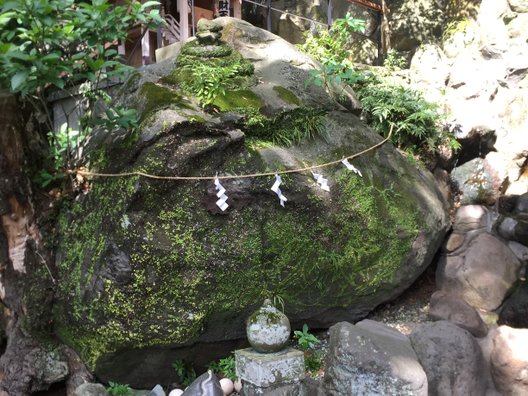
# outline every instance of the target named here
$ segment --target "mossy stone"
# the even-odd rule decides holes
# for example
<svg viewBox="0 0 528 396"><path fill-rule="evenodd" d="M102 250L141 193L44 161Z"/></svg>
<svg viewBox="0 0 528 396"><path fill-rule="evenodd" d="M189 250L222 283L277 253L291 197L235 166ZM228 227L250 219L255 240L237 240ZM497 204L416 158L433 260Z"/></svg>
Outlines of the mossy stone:
<svg viewBox="0 0 528 396"><path fill-rule="evenodd" d="M208 31L215 32L219 32L222 30L222 26L217 24L213 21L203 18L198 21L197 26L197 31L200 32Z"/></svg>
<svg viewBox="0 0 528 396"><path fill-rule="evenodd" d="M298 106L302 103L301 101L294 93L287 89L283 87L279 86L274 86L272 90L276 91L280 98L280 99L289 104Z"/></svg>
<svg viewBox="0 0 528 396"><path fill-rule="evenodd" d="M210 45L214 44L219 41L221 35L219 33L208 31L203 31L195 33L198 40L201 45Z"/></svg>
<svg viewBox="0 0 528 396"><path fill-rule="evenodd" d="M170 89L153 83L148 82L143 84L139 92L138 107L140 115L140 122L144 121L147 117L155 111L166 107L174 106L181 109L192 109L192 107L183 97L179 92Z"/></svg>
<svg viewBox="0 0 528 396"><path fill-rule="evenodd" d="M246 328L247 339L255 351L263 353L272 353L282 351L286 346L290 337L291 329L289 321L285 314L275 308L269 299L266 299L261 307L248 318Z"/></svg>
<svg viewBox="0 0 528 396"><path fill-rule="evenodd" d="M228 91L221 95L216 98L213 103L219 110L225 112L230 111L237 108L251 108L258 109L263 106L263 102L253 91L246 89L242 90Z"/></svg>
<svg viewBox="0 0 528 396"><path fill-rule="evenodd" d="M283 209L270 189L272 178L253 178L222 182L230 198L228 211L215 213L216 191L211 181L174 181L129 177L94 180L92 192L76 201L63 204L58 222L57 287L53 317L55 333L77 351L98 377L130 384L122 367L140 366L154 353L157 359L149 360L158 375L176 351L189 352L191 348L206 348L245 336L243 319L268 295L281 296L292 322L324 325L336 320L356 320L377 305L396 296L412 283L428 263L447 226L433 182L407 164L396 151L386 145L354 161L363 173L363 179L337 165L323 170L331 185L330 192L321 191L308 173L283 177L282 190L289 200ZM126 146L107 138L108 146L98 147L101 171L116 172L146 171L151 174L200 176L221 173L236 175L266 172L326 162L364 149L380 140L347 112L301 106L285 115L260 113L261 103L245 98L241 112L254 123L241 126L221 114L195 113L206 122L168 130L149 141ZM281 127L289 133L300 124L310 121L332 134L330 141L306 140L290 149L269 145L269 136L256 136L268 142L256 144L249 151L234 130L239 126L247 134L261 122L266 128ZM212 67L228 67L244 61L235 49L228 57L202 58L182 53L172 76L178 88L193 76L182 74L182 65L192 66L205 61ZM225 92L251 90L255 76L240 81L236 75ZM116 263L125 264L130 271L126 282L118 283L110 276ZM170 100L180 90L151 83L137 92L156 99L148 90L162 88ZM143 108L147 118L166 104L154 100ZM241 103L228 102L226 109Z"/></svg>

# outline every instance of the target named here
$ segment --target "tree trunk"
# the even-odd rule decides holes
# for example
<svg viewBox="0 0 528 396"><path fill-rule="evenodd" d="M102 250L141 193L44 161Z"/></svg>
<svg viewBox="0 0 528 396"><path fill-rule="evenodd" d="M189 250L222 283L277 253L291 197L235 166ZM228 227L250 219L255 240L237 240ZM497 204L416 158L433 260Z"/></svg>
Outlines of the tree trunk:
<svg viewBox="0 0 528 396"><path fill-rule="evenodd" d="M38 157L38 135L26 127L23 112L16 99L8 93L0 90L0 298L2 313L2 340L6 349L0 359L0 389L10 395L26 395L43 387L42 381L38 377L41 373L33 360L35 356L42 356L39 339L52 337L49 312L53 295L53 279L49 263L49 257L42 245L41 236L35 220L31 184L26 172L29 166L28 159L35 161Z"/></svg>

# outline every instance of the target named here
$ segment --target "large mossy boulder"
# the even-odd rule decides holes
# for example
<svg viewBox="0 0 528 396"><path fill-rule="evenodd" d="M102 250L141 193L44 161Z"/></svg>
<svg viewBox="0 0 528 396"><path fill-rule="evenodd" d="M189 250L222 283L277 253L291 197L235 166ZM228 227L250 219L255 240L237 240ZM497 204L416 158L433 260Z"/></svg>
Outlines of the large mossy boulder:
<svg viewBox="0 0 528 396"><path fill-rule="evenodd" d="M63 210L58 227L60 235L57 260L60 282L54 319L57 334L76 349L99 378L144 387L175 380L171 364L178 358L201 366L224 355L244 337L246 317L267 297L281 296L293 327L307 323L311 328L326 327L343 320L355 321L380 304L393 298L407 288L430 263L449 226L448 215L430 174L415 167L388 143L351 161L362 171L362 178L339 164L317 170L329 180L330 192L322 191L309 171L282 175L282 192L288 199L284 209L271 189L274 176L221 180L227 191L229 208L223 213L216 205L216 191L213 180L162 180L136 176L92 179L92 190ZM124 86L122 100L140 109L141 126L137 132L100 135L91 148L91 169L111 173L140 171L163 176L212 176L239 175L299 168L341 159L383 140L335 100L336 94L304 82L319 65L280 38L236 19L222 18L214 21L223 28L221 42L201 48L195 40L184 45L178 59L146 70ZM192 60L197 64L215 61L218 68L233 68L234 73L226 73L225 91L206 103L204 112L192 92ZM289 147L274 144L289 133L301 136ZM228 103L219 111L218 99ZM302 140L305 134L319 136Z"/></svg>

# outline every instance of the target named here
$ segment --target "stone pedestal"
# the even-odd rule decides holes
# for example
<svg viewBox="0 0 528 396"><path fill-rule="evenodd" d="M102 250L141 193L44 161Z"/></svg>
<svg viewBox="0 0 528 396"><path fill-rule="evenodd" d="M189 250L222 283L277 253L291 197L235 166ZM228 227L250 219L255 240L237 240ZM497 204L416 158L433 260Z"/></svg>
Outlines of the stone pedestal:
<svg viewBox="0 0 528 396"><path fill-rule="evenodd" d="M242 395L247 396L265 395L296 396L302 394L300 382L305 377L304 354L300 351L290 348L274 353L260 353L251 348L235 351L236 371L237 376L242 380L243 388Z"/></svg>

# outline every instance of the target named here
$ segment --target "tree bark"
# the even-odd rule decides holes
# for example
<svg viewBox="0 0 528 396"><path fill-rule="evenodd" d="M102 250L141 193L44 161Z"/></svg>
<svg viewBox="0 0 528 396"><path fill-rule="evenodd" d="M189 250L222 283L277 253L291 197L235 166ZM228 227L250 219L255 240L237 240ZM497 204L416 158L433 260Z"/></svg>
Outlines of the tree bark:
<svg viewBox="0 0 528 396"><path fill-rule="evenodd" d="M40 233L35 221L35 213L32 202L31 182L25 172L28 166L27 158L37 158L34 148L29 147L36 142L35 135L25 128L23 113L15 97L4 91L0 91L0 300L3 313L1 322L6 350L0 359L0 390L10 395L28 395L37 380L30 362L25 359L29 352L37 347L39 343L30 333L32 329L45 326L40 321L45 320L47 303L51 303L52 289L51 281L47 284L35 283L35 274L39 272L40 267L49 265L43 257L48 257L42 246ZM41 313L36 315L28 323L28 294L31 289L31 299L39 300Z"/></svg>

